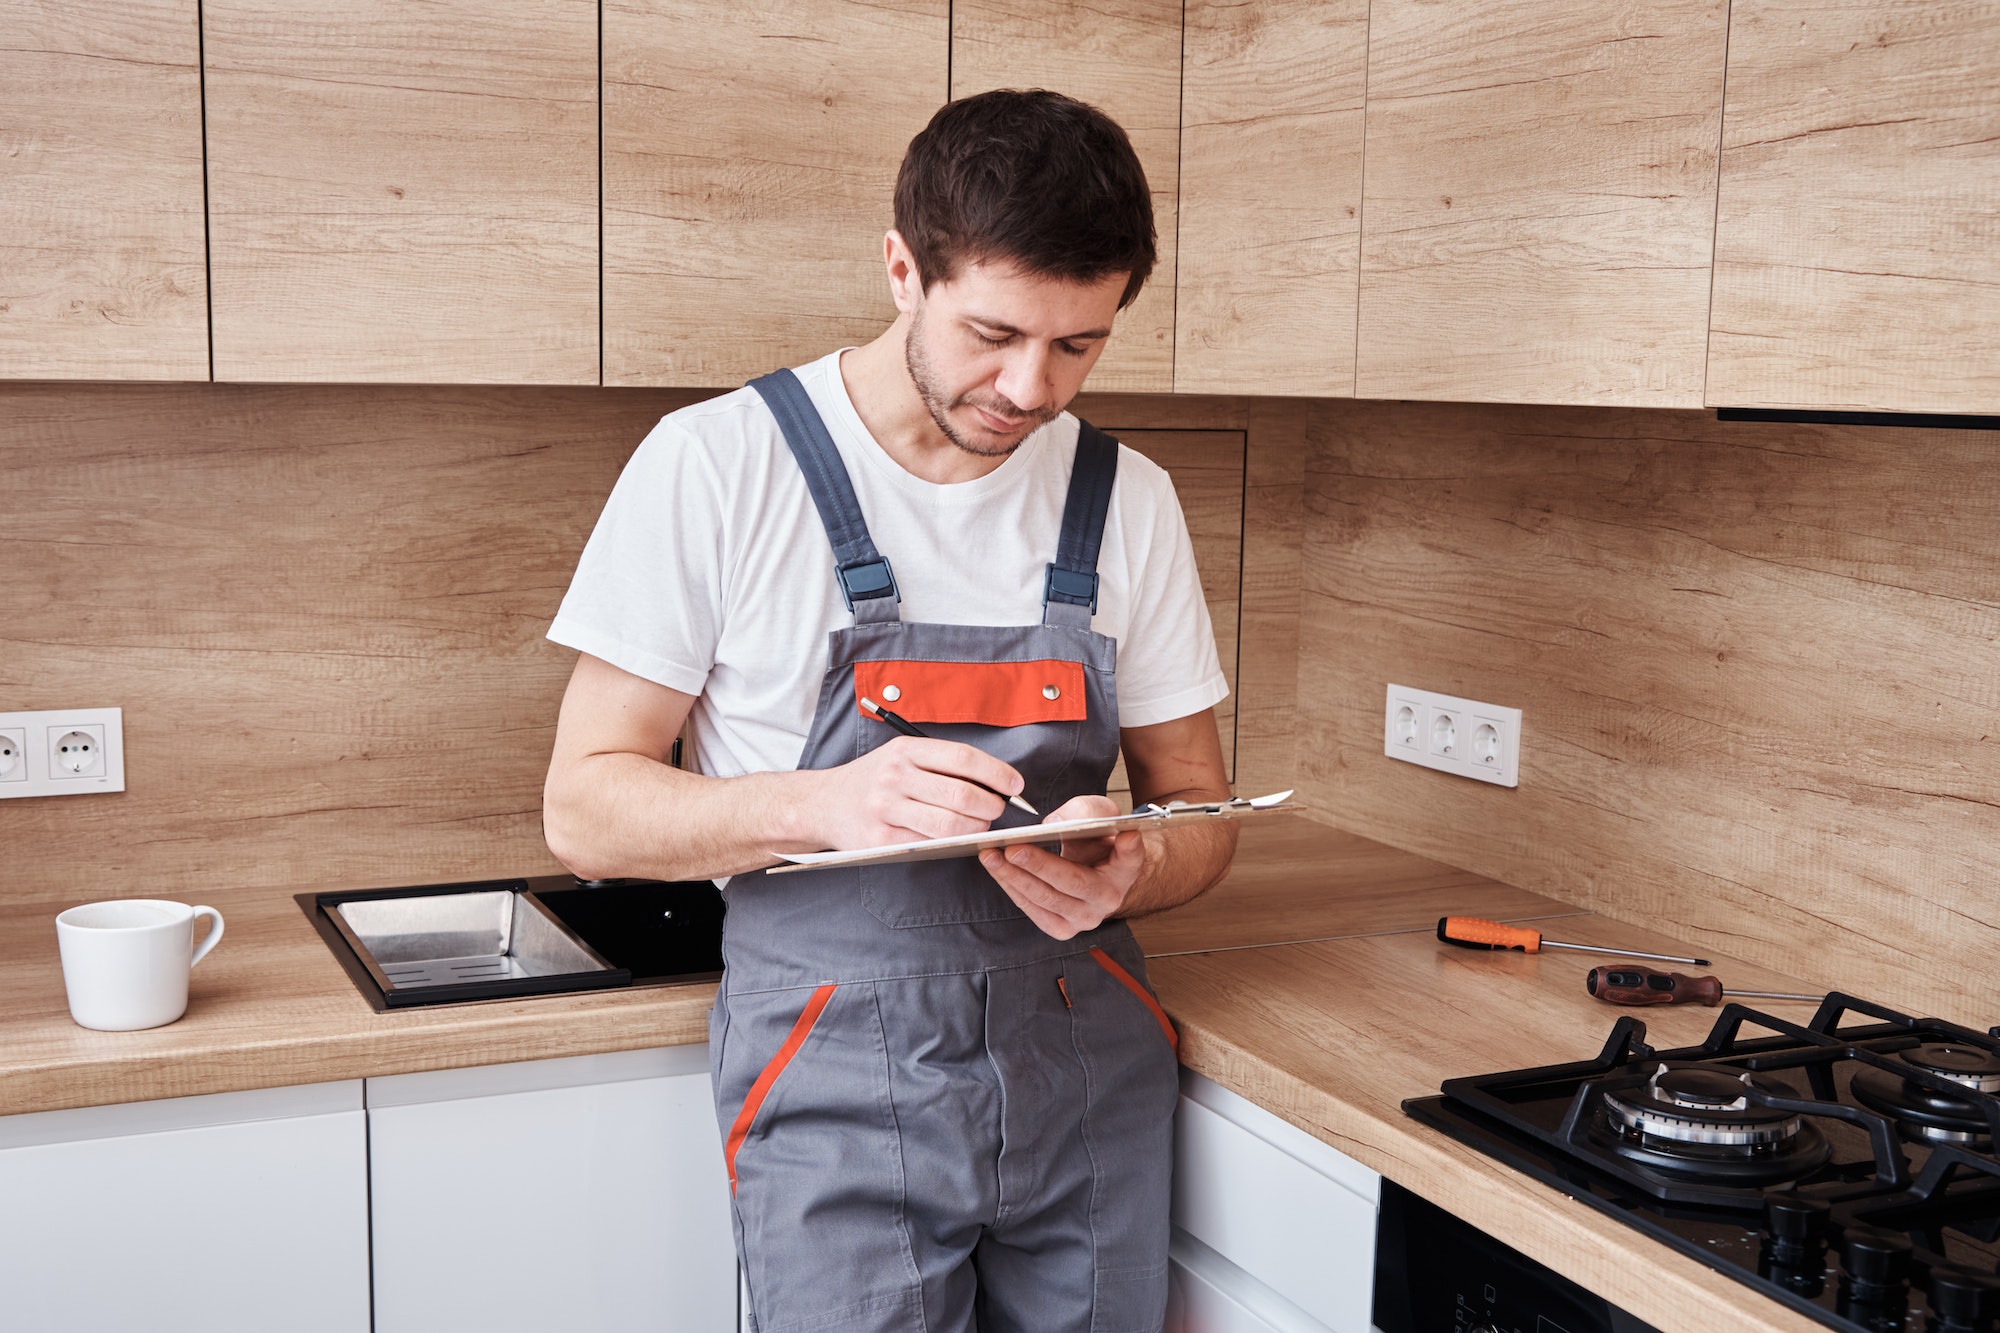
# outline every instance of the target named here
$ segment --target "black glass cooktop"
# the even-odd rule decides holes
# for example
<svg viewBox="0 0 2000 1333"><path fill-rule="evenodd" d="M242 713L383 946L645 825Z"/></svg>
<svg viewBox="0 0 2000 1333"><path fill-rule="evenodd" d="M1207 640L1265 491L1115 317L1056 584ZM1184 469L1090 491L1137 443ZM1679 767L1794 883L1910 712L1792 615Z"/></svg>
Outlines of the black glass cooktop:
<svg viewBox="0 0 2000 1333"><path fill-rule="evenodd" d="M1439 1095L1405 1102L1405 1112L1834 1328L1885 1333L1995 1333L2000 1307L2000 1031L1979 1032L1940 1020L1912 1018L1836 992L1804 1027L1735 1003L1725 1007L1702 1045L1661 1053L1646 1046L1644 1024L1623 1016L1596 1060L1447 1081Z"/></svg>

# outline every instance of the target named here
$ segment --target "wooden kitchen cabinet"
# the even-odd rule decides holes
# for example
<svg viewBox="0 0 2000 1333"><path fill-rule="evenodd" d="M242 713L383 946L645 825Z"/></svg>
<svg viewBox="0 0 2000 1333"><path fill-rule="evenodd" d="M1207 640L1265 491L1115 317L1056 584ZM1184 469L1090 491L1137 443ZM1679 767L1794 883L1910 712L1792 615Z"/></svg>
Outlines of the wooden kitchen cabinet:
<svg viewBox="0 0 2000 1333"><path fill-rule="evenodd" d="M141 1330L158 1333L369 1333L367 1135L359 1080L9 1116L0 1123L0 1325L21 1330Z"/></svg>
<svg viewBox="0 0 2000 1333"><path fill-rule="evenodd" d="M369 1079L367 1083L376 1333L431 1333L439 1328L532 1333L553 1329L670 1329L677 1333L727 1333L737 1322L737 1282L728 1191L704 1045L697 1045Z"/></svg>
<svg viewBox="0 0 2000 1333"><path fill-rule="evenodd" d="M1175 1124L1170 1333L1370 1333L1380 1175L1204 1076L1183 1069L1182 1092Z"/></svg>
<svg viewBox="0 0 2000 1333"><path fill-rule="evenodd" d="M949 26L947 0L758 0L607 0L603 7L605 384L724 387L873 338L894 316L884 267L883 236L892 226L894 180L907 144L946 98Z"/></svg>
<svg viewBox="0 0 2000 1333"><path fill-rule="evenodd" d="M1179 178L1174 386L1178 392L1348 396L1353 393L1368 0L1189 0L1185 16Z"/></svg>
<svg viewBox="0 0 2000 1333"><path fill-rule="evenodd" d="M598 18L594 0L434 0L419 7L388 0L204 0L210 246L215 376L218 380L590 384L599 382Z"/></svg>
<svg viewBox="0 0 2000 1333"><path fill-rule="evenodd" d="M1867 4L1829 5L1817 0L1736 0L1732 8L1706 402L1714 405L1960 413L2000 413L2000 37L2000 10L1987 0L1880 0Z"/></svg>
<svg viewBox="0 0 2000 1333"><path fill-rule="evenodd" d="M0 89L0 282L0 379L201 380L209 376L203 204L202 100L197 0L116 0L83 6L62 0L0 0Z"/></svg>
<svg viewBox="0 0 2000 1333"><path fill-rule="evenodd" d="M1726 0L1375 0L1371 8L1356 394L1366 398L1681 407L1702 405L1725 37Z"/></svg>
<svg viewBox="0 0 2000 1333"><path fill-rule="evenodd" d="M1047 0L1024 4L1005 0L956 0L951 7L950 94L954 99L997 88L1044 88L1070 95L1103 109L1126 130L1142 163L1153 197L1158 242L1156 266L1139 298L1117 317L1114 336L1089 377L1092 391L1170 392L1174 389L1176 233L1179 184L1182 0L1106 0L1086 6Z"/></svg>

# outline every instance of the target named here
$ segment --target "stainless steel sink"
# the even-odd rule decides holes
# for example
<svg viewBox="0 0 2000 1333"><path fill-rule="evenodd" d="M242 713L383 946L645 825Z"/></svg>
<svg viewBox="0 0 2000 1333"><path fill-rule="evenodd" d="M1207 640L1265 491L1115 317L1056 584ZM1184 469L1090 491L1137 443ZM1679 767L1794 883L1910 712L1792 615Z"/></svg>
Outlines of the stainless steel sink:
<svg viewBox="0 0 2000 1333"><path fill-rule="evenodd" d="M558 976L614 970L611 965L558 921L532 894L517 889L350 901L334 907L344 934L386 990L400 990L468 982Z"/></svg>
<svg viewBox="0 0 2000 1333"><path fill-rule="evenodd" d="M636 880L585 882L559 874L503 880L299 894L295 899L366 1001L377 1010L636 985L666 985L711 980L720 975L723 902L713 883Z"/></svg>

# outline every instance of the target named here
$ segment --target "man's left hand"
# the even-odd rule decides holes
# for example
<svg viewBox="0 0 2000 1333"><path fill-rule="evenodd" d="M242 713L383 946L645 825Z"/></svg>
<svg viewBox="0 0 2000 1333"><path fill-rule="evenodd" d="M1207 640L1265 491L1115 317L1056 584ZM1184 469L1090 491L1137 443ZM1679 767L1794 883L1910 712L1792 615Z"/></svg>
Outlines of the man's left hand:
<svg viewBox="0 0 2000 1333"><path fill-rule="evenodd" d="M1127 831L1110 838L1092 838L1065 842L1061 856L1027 844L981 852L980 861L999 885L1038 928L1055 939L1067 939L1098 926L1120 912L1145 863L1140 833ZM1117 805L1106 796L1077 796L1045 817L1047 822L1117 815Z"/></svg>

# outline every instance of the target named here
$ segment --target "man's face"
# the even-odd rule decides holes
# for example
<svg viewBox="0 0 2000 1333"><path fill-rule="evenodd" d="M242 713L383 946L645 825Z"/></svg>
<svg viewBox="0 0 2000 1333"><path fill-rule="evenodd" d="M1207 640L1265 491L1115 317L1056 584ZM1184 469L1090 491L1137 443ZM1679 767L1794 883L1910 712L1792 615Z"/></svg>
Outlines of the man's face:
<svg viewBox="0 0 2000 1333"><path fill-rule="evenodd" d="M1025 273L1006 260L987 264L965 264L954 277L913 295L906 349L907 366L920 396L939 429L959 448L982 457L1007 456L1037 427L1058 415L1077 393L1108 339L1128 275L1116 273L1092 283L1077 283Z"/></svg>

